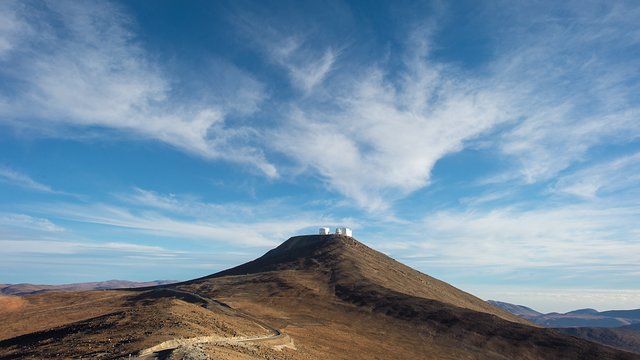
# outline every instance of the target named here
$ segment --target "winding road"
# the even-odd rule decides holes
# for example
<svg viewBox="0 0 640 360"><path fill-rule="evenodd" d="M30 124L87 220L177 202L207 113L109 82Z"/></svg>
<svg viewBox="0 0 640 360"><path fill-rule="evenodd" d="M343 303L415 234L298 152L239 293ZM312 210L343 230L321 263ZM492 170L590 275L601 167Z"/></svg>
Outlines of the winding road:
<svg viewBox="0 0 640 360"><path fill-rule="evenodd" d="M166 293L175 295L186 300L196 300L203 303L203 307L210 310L214 307L228 314L244 318L250 320L266 330L272 333L268 335L258 336L239 336L235 337L207 336L174 339L166 341L149 348L141 350L136 357L130 359L158 359L160 353L165 354L178 348L178 347L205 343L222 345L264 341L282 339L284 336L280 330L253 316L232 308L226 304L217 300L205 297L196 293L184 290L167 288L156 289L151 291L159 292L165 295ZM289 347L295 349L295 347L291 341L289 344L277 345L276 348Z"/></svg>

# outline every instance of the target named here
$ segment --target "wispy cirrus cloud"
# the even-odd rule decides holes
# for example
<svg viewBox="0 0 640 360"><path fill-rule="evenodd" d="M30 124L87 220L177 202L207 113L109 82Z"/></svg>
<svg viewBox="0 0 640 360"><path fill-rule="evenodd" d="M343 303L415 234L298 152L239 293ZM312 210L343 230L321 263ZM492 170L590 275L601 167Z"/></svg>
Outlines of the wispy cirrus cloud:
<svg viewBox="0 0 640 360"><path fill-rule="evenodd" d="M627 193L625 197L640 189L638 185L640 182L640 153L635 153L594 164L580 169L560 177L552 187L552 192L568 194L587 199L594 199L599 196L612 196L617 192L624 191Z"/></svg>
<svg viewBox="0 0 640 360"><path fill-rule="evenodd" d="M569 16L549 17L546 10L530 5L526 14L519 14L517 7L503 9L514 17L513 22L500 23L500 27L507 35L495 44L495 52L482 71L472 75L463 68L437 59L433 54L437 24L429 28L419 28L409 37L400 53L392 55L394 61L378 61L356 71L341 63L342 72L337 72L323 84L330 96L316 96L317 104L312 101L294 102L285 122L274 132L275 147L309 173L319 175L331 189L344 195L360 207L373 211L389 208L392 202L428 185L433 167L441 158L470 146L483 148L513 162L503 175L492 175L496 182L519 180L529 184L549 180L574 164L584 162L591 150L604 144L623 144L638 140L640 111L635 94L640 92L637 71L633 71L633 49L640 47L637 37L627 35L635 26L629 15L638 12L637 8L620 4L607 6L604 17L595 7L572 4L556 6L551 12L568 12Z"/></svg>
<svg viewBox="0 0 640 360"><path fill-rule="evenodd" d="M498 146L503 153L514 158L519 165L515 170L520 177L529 183L549 180L572 165L586 161L590 150L599 145L628 143L640 139L640 110L636 95L640 90L640 82L633 55L640 47L640 39L634 18L640 14L638 7L628 3L611 3L604 6L566 2L544 10L535 5L527 6L523 9L509 8L516 24L527 24L527 27L515 27L505 44L504 55L495 62L496 80L511 88L519 120L515 126L499 135ZM563 12L563 16L553 17L553 12Z"/></svg>
<svg viewBox="0 0 640 360"><path fill-rule="evenodd" d="M145 51L132 30L133 22L117 5L109 3L79 3L62 1L43 4L14 2L6 2L2 9L3 17L13 19L11 28L5 29L2 64L5 70L0 73L4 82L14 84L17 88L0 88L0 120L11 126L56 136L68 136L98 127L114 129L128 135L161 141L183 151L210 159L219 159L251 165L268 176L277 176L276 168L267 162L261 150L250 144L256 136L254 129L238 124L230 125L227 118L230 113L245 113L249 109L255 110L264 97L261 85L247 74L238 70L227 72L238 77L233 83L245 86L235 92L236 97L242 97L244 103L241 108L225 99L192 98L188 101L177 96L173 90L174 80ZM17 26L30 29L17 37L10 30ZM227 69L234 65L226 64Z"/></svg>
<svg viewBox="0 0 640 360"><path fill-rule="evenodd" d="M187 279L212 273L250 259L253 254L217 249L204 249L188 250L162 246L141 244L136 242L112 241L95 241L86 238L73 240L65 239L14 239L0 236L0 246L3 250L0 254L0 271L5 281L10 278L17 282L54 283L106 280L115 279L140 280L171 279ZM33 272L23 271L26 266ZM16 272L16 268L21 270Z"/></svg>
<svg viewBox="0 0 640 360"><path fill-rule="evenodd" d="M215 219L219 221L243 223L249 219L258 220L272 217L277 214L282 214L287 218L293 213L301 214L302 217L313 217L310 212L301 211L287 203L285 199L279 198L261 201L259 206L247 203L237 202L209 202L191 194L167 194L135 187L129 192L115 194L115 198L122 202L122 205L129 208L133 207L187 219Z"/></svg>
<svg viewBox="0 0 640 360"><path fill-rule="evenodd" d="M56 192L49 186L39 182L33 179L25 174L6 167L0 166L0 181L32 190L48 193L52 193Z"/></svg>
<svg viewBox="0 0 640 360"><path fill-rule="evenodd" d="M296 230L310 225L299 220L292 220L292 224L272 223L260 223L251 225L243 223L210 222L198 220L188 220L176 218L152 212L144 212L140 213L121 207L100 204L85 206L79 206L66 204L45 210L58 217L73 221L127 229L164 237L176 238L180 237L194 240L204 240L233 243L237 245L264 246L271 246L276 244L277 235L281 235L285 232L290 233Z"/></svg>
<svg viewBox="0 0 640 360"><path fill-rule="evenodd" d="M170 257L180 255L182 251L170 250L157 246L150 246L131 243L113 242L108 242L104 243L87 241L49 240L16 240L0 239L5 254L56 254L64 254L68 255L77 254L88 254L102 252L106 252L132 254L142 254L146 256L159 257Z"/></svg>
<svg viewBox="0 0 640 360"><path fill-rule="evenodd" d="M232 246L247 246L266 247L273 246L304 229L316 227L318 223L340 223L345 219L336 219L309 211L292 210L288 205L275 201L267 201L260 206L236 203L208 203L188 195L161 194L149 190L134 188L132 193L115 195L120 203L106 203L84 204L67 203L41 204L27 208L64 220L124 229L166 238L178 238L182 240L215 242Z"/></svg>
<svg viewBox="0 0 640 360"><path fill-rule="evenodd" d="M2 79L20 88L0 88L0 121L15 127L62 136L105 127L130 136L156 140L207 159L221 159L250 166L274 179L281 171L293 176L302 171L321 179L329 189L350 199L356 206L372 211L388 210L394 201L430 184L432 167L443 157L471 146L481 146L513 161L513 166L498 181L521 179L528 183L547 181L585 158L593 148L603 144L637 141L639 111L634 95L640 93L638 77L630 55L640 44L632 19L638 8L624 4L606 5L604 14L593 6L559 5L548 11L532 5L521 15L518 7L503 7L510 20L499 25L504 37L494 43L493 55L474 76L457 64L438 58L438 23L428 28L412 25L413 32L388 58L362 59L348 53L352 48L308 24L270 23L265 15L247 11L232 18L233 25L259 50L265 63L273 64L286 74L293 88L274 99L270 112L258 115L270 119L270 129L256 121L239 121L260 111L268 87L251 74L224 60L211 61L213 81L201 81L203 97L187 98L179 94L184 84L153 59L135 33L133 22L118 5L56 2L43 6L31 3L4 2L1 13L9 25L1 28L0 44L4 49ZM564 17L550 16L561 11Z"/></svg>
<svg viewBox="0 0 640 360"><path fill-rule="evenodd" d="M286 69L293 85L300 89L305 93L310 93L317 85L321 84L332 68L336 60L337 52L330 47L320 54L316 54L316 50L305 49L302 41L296 38L288 38L281 44L271 44L268 53L273 61Z"/></svg>
<svg viewBox="0 0 640 360"><path fill-rule="evenodd" d="M0 213L0 245L4 250L0 255L0 270L9 270L26 266L51 274L53 281L58 282L63 278L74 278L77 274L57 273L73 269L95 273L100 268L112 278L121 273L131 275L132 269L144 268L152 274L166 278L191 278L203 275L203 269L210 272L231 267L260 255L264 250L274 247L289 237L316 229L319 224L348 224L358 227L357 221L327 215L325 211L310 210L299 204L290 203L283 199L263 202L259 205L237 202L223 203L207 202L192 194L167 194L141 188L134 188L128 192L112 194L109 202L88 203L83 200L25 203L16 205L23 213ZM20 274L12 274L13 278L22 278Z"/></svg>
<svg viewBox="0 0 640 360"><path fill-rule="evenodd" d="M318 45L322 32L307 23L302 27L290 24L286 25L268 20L270 16L257 10L255 12L244 10L233 16L231 21L234 27L247 37L255 48L263 54L267 61L276 65L285 71L290 83L294 89L307 96L317 87L323 84L326 78L333 69L339 57L342 44L333 45Z"/></svg>
<svg viewBox="0 0 640 360"><path fill-rule="evenodd" d="M640 245L636 241L639 228L635 220L640 216L640 208L635 204L613 204L606 202L599 202L526 209L514 206L483 210L449 210L437 212L426 217L419 231L409 252L418 259L421 252L428 257L430 266L470 267L510 271L522 270L527 268L556 269L571 268L574 274L592 271L595 267L605 272L607 268L624 269L628 271L640 271L640 263L635 255L640 249Z"/></svg>
<svg viewBox="0 0 640 360"><path fill-rule="evenodd" d="M0 3L0 59L1 59L12 50L18 37L23 33L28 30L25 25L18 19L14 10L15 5L7 1Z"/></svg>
<svg viewBox="0 0 640 360"><path fill-rule="evenodd" d="M14 213L0 213L0 226L2 226L3 230L2 232L6 232L13 228L24 229L31 231L50 233L60 233L66 230L62 227L55 224L48 219L30 216L30 215Z"/></svg>
<svg viewBox="0 0 640 360"><path fill-rule="evenodd" d="M400 81L391 81L383 64L372 66L357 74L343 74L339 82L325 85L332 88L330 97L320 99L319 104L307 103L294 105L287 119L274 133L276 147L308 170L319 174L325 179L329 187L355 201L357 206L373 211L380 211L388 208L390 201L406 195L429 184L431 170L437 161L447 154L463 149L466 141L479 136L496 125L509 120L509 107L502 90L482 85L483 79L466 78L454 68L430 59L429 44L422 39L429 37L429 31L422 29L413 36L404 59Z"/></svg>

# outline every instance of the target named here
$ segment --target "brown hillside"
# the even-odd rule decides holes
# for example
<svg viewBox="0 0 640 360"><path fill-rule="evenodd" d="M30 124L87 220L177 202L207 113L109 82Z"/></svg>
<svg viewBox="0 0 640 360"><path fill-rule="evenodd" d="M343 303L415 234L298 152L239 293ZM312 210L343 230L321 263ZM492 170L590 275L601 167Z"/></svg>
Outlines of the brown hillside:
<svg viewBox="0 0 640 360"><path fill-rule="evenodd" d="M206 278L287 270L307 270L330 274L330 285L346 286L375 284L394 291L426 299L430 299L460 307L495 315L507 320L531 325L532 323L487 303L481 299L460 290L444 282L415 270L377 251L350 237L331 235L309 235L293 237L256 260L213 275Z"/></svg>
<svg viewBox="0 0 640 360"><path fill-rule="evenodd" d="M177 285L178 287L217 298L278 325L296 341L299 350L295 355L300 358L377 358L472 359L629 359L638 357L562 334L556 331L531 326L527 321L497 309L477 298L440 281L412 269L380 253L349 237L313 235L293 237L256 260L210 276Z"/></svg>
<svg viewBox="0 0 640 360"><path fill-rule="evenodd" d="M454 287L409 268L351 238L338 236L302 236L292 238L254 261L210 276L182 283L150 288L113 291L44 294L21 298L27 302L4 314L9 321L0 324L0 359L57 357L111 359L133 354L142 359L414 359L552 359L598 359L640 359L640 356L587 341L552 330L539 328L511 316Z"/></svg>

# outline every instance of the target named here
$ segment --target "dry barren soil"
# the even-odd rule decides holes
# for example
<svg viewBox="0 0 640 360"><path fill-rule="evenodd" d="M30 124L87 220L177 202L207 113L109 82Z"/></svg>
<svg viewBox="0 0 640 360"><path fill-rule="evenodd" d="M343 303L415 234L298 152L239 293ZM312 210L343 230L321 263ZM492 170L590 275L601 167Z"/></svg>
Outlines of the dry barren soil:
<svg viewBox="0 0 640 360"><path fill-rule="evenodd" d="M3 317L7 319L0 326L0 358L114 358L125 357L183 359L563 359L640 359L640 356L587 341L550 329L540 328L445 283L414 270L347 236L295 236L256 260L210 276L178 284L134 290L44 294L8 300Z"/></svg>

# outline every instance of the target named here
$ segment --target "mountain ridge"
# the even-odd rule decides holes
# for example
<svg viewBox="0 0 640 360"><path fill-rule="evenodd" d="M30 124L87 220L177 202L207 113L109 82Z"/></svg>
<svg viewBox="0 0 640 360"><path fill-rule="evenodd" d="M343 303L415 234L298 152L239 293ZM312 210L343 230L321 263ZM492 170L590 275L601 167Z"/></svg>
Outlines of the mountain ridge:
<svg viewBox="0 0 640 360"><path fill-rule="evenodd" d="M541 313L522 305L518 305L492 300L486 301L516 315L520 316L541 326L554 328L573 327L608 327L613 328L640 323L640 309L622 310L609 310L600 312L594 309L587 308L574 310L564 313L553 312L549 313ZM531 310L532 312L526 310Z"/></svg>
<svg viewBox="0 0 640 360"><path fill-rule="evenodd" d="M22 296L54 291L79 291L102 290L130 288L138 288L172 284L179 282L175 280L156 280L145 282L139 282L124 280L108 280L106 281L76 283L51 285L24 283L12 284L0 284L0 295L7 295Z"/></svg>
<svg viewBox="0 0 640 360"><path fill-rule="evenodd" d="M640 322L638 318L640 314L640 309L634 310L611 310L600 312L593 309L580 309L562 313L553 312L546 314L537 312L529 313L521 309L531 309L524 306L489 300L489 302L515 314L521 316L546 327L554 328L564 333L623 350L640 354ZM556 326L560 324L565 326Z"/></svg>
<svg viewBox="0 0 640 360"><path fill-rule="evenodd" d="M352 237L337 235L303 235L293 237L253 261L214 274L200 279L206 279L231 275L243 275L260 272L297 269L302 270L315 269L333 272L330 276L334 285L340 285L343 281L368 282L380 284L391 290L410 295L434 300L473 310L492 314L513 322L530 323L492 306L488 306L485 301L421 272L407 266L390 257L371 248ZM380 276L378 274L392 272L392 275Z"/></svg>

